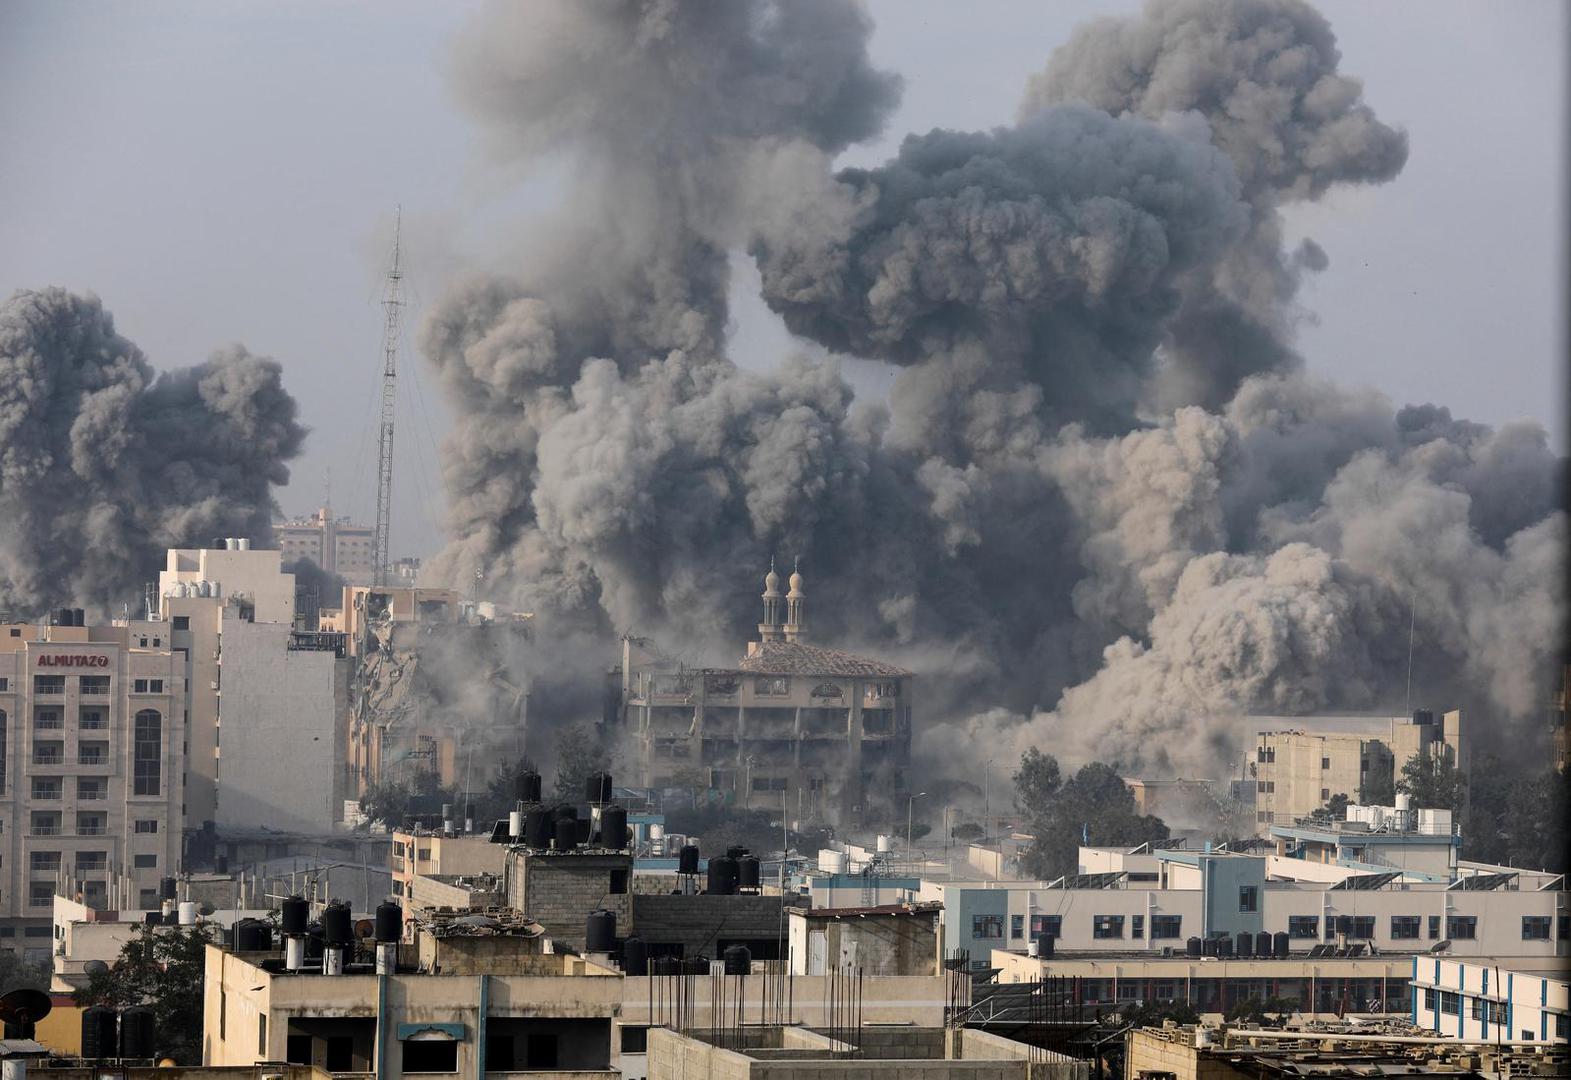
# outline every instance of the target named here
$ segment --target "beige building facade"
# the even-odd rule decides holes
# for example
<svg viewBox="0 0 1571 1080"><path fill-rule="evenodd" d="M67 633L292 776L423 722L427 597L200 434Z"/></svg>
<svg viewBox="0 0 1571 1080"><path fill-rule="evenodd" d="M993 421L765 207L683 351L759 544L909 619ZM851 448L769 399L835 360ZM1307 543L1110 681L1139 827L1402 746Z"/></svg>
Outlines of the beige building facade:
<svg viewBox="0 0 1571 1080"><path fill-rule="evenodd" d="M638 784L648 787L702 786L730 794L739 806L781 808L798 819L837 822L858 814L865 818L873 801L904 810L912 731L912 672L889 663L807 643L802 574L792 573L787 594L780 594L778 574L771 569L767 576L759 634L735 667L691 669L659 657L646 640L624 638L619 715L626 736L637 750Z"/></svg>
<svg viewBox="0 0 1571 1080"><path fill-rule="evenodd" d="M186 708L184 660L171 646L169 623L146 621L104 626L82 626L81 611L60 613L58 625L0 624L0 946L49 956L54 895L66 879L85 904L101 908L155 907L159 879L179 869L185 770Z"/></svg>
<svg viewBox="0 0 1571 1080"><path fill-rule="evenodd" d="M322 506L311 516L274 521L274 536L288 562L307 557L323 570L339 575L352 585L370 585L374 579L374 531L372 527L352 524L346 517L334 517L330 507Z"/></svg>
<svg viewBox="0 0 1571 1080"><path fill-rule="evenodd" d="M1355 804L1388 793L1399 778L1403 765L1415 756L1441 755L1466 773L1471 764L1462 711L1454 710L1439 718L1422 709L1410 717L1344 717L1260 718L1253 760L1249 765L1255 787L1256 822L1259 833L1267 833L1272 825L1290 825L1324 806L1333 795L1342 794Z"/></svg>

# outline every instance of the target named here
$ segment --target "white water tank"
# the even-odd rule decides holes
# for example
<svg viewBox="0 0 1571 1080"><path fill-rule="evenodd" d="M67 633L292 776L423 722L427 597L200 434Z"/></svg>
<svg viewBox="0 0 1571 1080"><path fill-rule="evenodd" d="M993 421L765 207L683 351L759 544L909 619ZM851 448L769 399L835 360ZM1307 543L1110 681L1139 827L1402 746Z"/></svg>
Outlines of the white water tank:
<svg viewBox="0 0 1571 1080"><path fill-rule="evenodd" d="M876 836L875 849L877 853L887 853L891 851L892 845L891 836L880 834Z"/></svg>
<svg viewBox="0 0 1571 1080"><path fill-rule="evenodd" d="M251 542L249 538L237 538L237 549L243 551L249 551L251 548Z"/></svg>
<svg viewBox="0 0 1571 1080"><path fill-rule="evenodd" d="M1404 792L1398 792L1395 796L1395 809L1400 812L1405 812L1411 810L1411 794Z"/></svg>
<svg viewBox="0 0 1571 1080"><path fill-rule="evenodd" d="M663 825L659 823L651 823L648 827L648 838L652 841L659 841L665 838L665 830Z"/></svg>
<svg viewBox="0 0 1571 1080"><path fill-rule="evenodd" d="M847 866L847 858L846 853L832 849L820 849L818 857L818 864L820 871L830 874L844 874Z"/></svg>
<svg viewBox="0 0 1571 1080"><path fill-rule="evenodd" d="M188 900L180 902L178 906L178 924L184 926L192 926L197 924L197 903Z"/></svg>
<svg viewBox="0 0 1571 1080"><path fill-rule="evenodd" d="M185 598L190 596L190 588L188 583L182 581L177 583L175 590L175 595L180 598Z"/></svg>

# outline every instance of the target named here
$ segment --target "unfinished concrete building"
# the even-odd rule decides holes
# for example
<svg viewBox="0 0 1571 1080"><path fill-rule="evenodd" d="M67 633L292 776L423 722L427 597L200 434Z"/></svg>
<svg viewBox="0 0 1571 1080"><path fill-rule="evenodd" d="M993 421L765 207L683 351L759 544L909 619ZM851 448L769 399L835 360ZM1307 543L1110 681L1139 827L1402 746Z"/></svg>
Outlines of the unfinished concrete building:
<svg viewBox="0 0 1571 1080"><path fill-rule="evenodd" d="M725 793L741 806L784 809L794 820L838 822L854 816L867 820L869 797L903 808L912 733L912 673L893 664L807 643L803 575L793 571L782 597L779 576L772 567L766 576L759 636L733 668L689 668L659 655L648 640L625 637L616 716L634 753L639 783L645 787L708 787Z"/></svg>

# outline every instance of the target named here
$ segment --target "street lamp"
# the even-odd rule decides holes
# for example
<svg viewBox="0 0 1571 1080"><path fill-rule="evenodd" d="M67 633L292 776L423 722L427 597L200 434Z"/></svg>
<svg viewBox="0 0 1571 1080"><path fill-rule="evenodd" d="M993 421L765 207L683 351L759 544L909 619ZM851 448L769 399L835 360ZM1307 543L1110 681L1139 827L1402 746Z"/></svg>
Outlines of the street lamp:
<svg viewBox="0 0 1571 1080"><path fill-rule="evenodd" d="M926 797L927 792L912 794L908 799L908 826L907 845L909 850L913 846L912 835L913 830L912 823L912 813L915 799L921 797Z"/></svg>

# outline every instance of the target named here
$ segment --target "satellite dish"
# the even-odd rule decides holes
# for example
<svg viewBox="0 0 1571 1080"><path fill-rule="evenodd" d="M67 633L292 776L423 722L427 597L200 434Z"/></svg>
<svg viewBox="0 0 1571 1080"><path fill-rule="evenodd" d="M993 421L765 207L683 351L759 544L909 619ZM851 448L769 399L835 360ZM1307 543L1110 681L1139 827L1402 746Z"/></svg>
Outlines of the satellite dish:
<svg viewBox="0 0 1571 1080"><path fill-rule="evenodd" d="M108 963L102 960L95 959L84 962L84 972L89 975L104 974L110 970Z"/></svg>
<svg viewBox="0 0 1571 1080"><path fill-rule="evenodd" d="M355 921L353 928L355 938L360 939L370 939L374 934L374 920L367 918Z"/></svg>
<svg viewBox="0 0 1571 1080"><path fill-rule="evenodd" d="M0 997L0 1020L12 1024L34 1023L48 1015L53 1007L49 994L39 990L25 988L11 991Z"/></svg>

